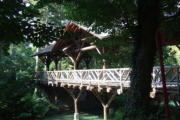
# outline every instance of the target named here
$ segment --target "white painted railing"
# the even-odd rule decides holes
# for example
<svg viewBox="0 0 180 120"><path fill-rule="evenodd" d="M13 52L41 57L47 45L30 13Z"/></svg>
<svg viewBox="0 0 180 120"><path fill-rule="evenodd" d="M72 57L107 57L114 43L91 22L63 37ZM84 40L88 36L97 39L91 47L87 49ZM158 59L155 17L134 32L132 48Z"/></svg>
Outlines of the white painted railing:
<svg viewBox="0 0 180 120"><path fill-rule="evenodd" d="M165 74L166 82L167 86L173 86L173 85L175 86L180 85L180 66L165 66ZM158 66L159 67L154 67L153 70L152 76L153 82L151 83L157 87L160 86L158 87L162 87L162 81L160 67Z"/></svg>
<svg viewBox="0 0 180 120"><path fill-rule="evenodd" d="M50 84L58 84L62 83L80 85L85 86L89 85L98 86L120 86L129 87L130 85L130 75L131 69L129 68L121 68L117 69L98 69L78 70L71 70L53 71L41 72L37 72L37 79L43 82ZM165 69L165 73L167 86L170 85L179 85L180 81L180 73L179 75L180 70L180 66L166 66ZM158 86L162 86L162 82L161 77L160 67L154 67L153 69L152 78L153 80L152 85L158 87Z"/></svg>

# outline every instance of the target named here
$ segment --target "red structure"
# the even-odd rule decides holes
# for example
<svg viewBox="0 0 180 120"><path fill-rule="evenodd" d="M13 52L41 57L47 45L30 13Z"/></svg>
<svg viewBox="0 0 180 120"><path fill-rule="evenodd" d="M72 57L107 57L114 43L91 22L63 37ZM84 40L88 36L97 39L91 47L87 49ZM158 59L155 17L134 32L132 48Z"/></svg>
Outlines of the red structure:
<svg viewBox="0 0 180 120"><path fill-rule="evenodd" d="M158 49L159 57L159 61L161 69L161 74L163 86L164 98L165 106L166 116L166 120L170 120L170 113L168 103L168 97L166 85L165 73L164 68L163 57L163 53L162 48L163 46L172 45L176 45L180 44L180 35L179 33L175 33L171 39L167 39L160 31L157 31L156 42L157 47Z"/></svg>

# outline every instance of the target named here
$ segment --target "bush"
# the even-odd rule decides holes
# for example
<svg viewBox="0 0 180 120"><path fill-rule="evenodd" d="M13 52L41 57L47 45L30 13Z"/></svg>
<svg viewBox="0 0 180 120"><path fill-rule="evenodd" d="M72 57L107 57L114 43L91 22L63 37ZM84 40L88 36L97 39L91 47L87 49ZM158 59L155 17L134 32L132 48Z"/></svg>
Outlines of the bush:
<svg viewBox="0 0 180 120"><path fill-rule="evenodd" d="M0 54L0 105L0 120L38 120L43 118L46 114L50 108L50 105L47 99L43 95L40 97L38 96L38 92L33 76L35 65L35 61L29 56L33 53L30 48L26 48L25 45L18 45L20 46L16 46L16 52L13 56L10 51L9 55L4 55L1 51Z"/></svg>
<svg viewBox="0 0 180 120"><path fill-rule="evenodd" d="M160 105L157 105L154 101L152 104L149 108L149 112L150 113L146 114L142 111L141 112L137 111L132 111L126 107L127 101L126 95L122 95L116 98L114 103L118 108L115 113L115 118L114 116L113 120L164 120L165 118L165 109L163 101ZM180 109L172 105L169 105L170 108L171 120L178 120L180 117Z"/></svg>

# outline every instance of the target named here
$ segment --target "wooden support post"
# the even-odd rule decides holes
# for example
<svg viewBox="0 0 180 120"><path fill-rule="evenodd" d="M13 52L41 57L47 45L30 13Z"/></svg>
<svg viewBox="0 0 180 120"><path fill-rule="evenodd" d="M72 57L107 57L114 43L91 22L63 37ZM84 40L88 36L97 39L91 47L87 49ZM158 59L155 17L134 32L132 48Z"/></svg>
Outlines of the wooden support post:
<svg viewBox="0 0 180 120"><path fill-rule="evenodd" d="M50 63L47 63L46 66L47 71L49 71L49 69Z"/></svg>
<svg viewBox="0 0 180 120"><path fill-rule="evenodd" d="M77 70L78 66L77 65L77 60L74 58L70 56L69 57L73 63L74 65L74 70Z"/></svg>
<svg viewBox="0 0 180 120"><path fill-rule="evenodd" d="M45 60L46 64L46 71L49 71L49 67L50 67L51 60L49 55L46 56L46 62Z"/></svg>
<svg viewBox="0 0 180 120"><path fill-rule="evenodd" d="M56 90L55 86L54 88L53 86L54 96L54 101L56 105L58 102L58 96Z"/></svg>
<svg viewBox="0 0 180 120"><path fill-rule="evenodd" d="M104 116L104 120L107 120L107 112L108 106L104 105L103 104Z"/></svg>
<svg viewBox="0 0 180 120"><path fill-rule="evenodd" d="M74 70L77 70L77 62L78 61L74 60Z"/></svg>
<svg viewBox="0 0 180 120"><path fill-rule="evenodd" d="M103 69L106 69L106 59L103 59ZM104 55L105 52L105 48L103 47L102 52Z"/></svg>
<svg viewBox="0 0 180 120"><path fill-rule="evenodd" d="M55 62L55 69L57 72L58 68L58 60L53 61Z"/></svg>
<svg viewBox="0 0 180 120"><path fill-rule="evenodd" d="M82 54L82 51L80 51L77 55L76 59L75 57L74 60L74 70L77 70L78 66L78 61L79 61Z"/></svg>
<svg viewBox="0 0 180 120"><path fill-rule="evenodd" d="M74 98L74 112L77 113L78 113L78 99Z"/></svg>
<svg viewBox="0 0 180 120"><path fill-rule="evenodd" d="M58 102L58 97L56 93L55 95L55 104L59 103Z"/></svg>
<svg viewBox="0 0 180 120"><path fill-rule="evenodd" d="M105 120L109 119L107 118L108 116L107 115L107 111L110 105L114 99L117 94L116 89L115 92L114 90L112 94L113 95L109 94L111 95L109 99L108 97L108 101L105 102L101 96L100 94L108 94L110 93L99 93L98 91L92 90L93 93L101 103L103 107L104 119Z"/></svg>
<svg viewBox="0 0 180 120"><path fill-rule="evenodd" d="M61 70L61 61L58 61L58 69L56 70Z"/></svg>
<svg viewBox="0 0 180 120"><path fill-rule="evenodd" d="M74 119L72 120L79 120L78 106L78 100L82 92L82 90L80 90L76 95L76 90L74 89L69 89L65 88L66 91L70 94L74 101Z"/></svg>
<svg viewBox="0 0 180 120"><path fill-rule="evenodd" d="M106 59L103 59L103 69L106 69Z"/></svg>

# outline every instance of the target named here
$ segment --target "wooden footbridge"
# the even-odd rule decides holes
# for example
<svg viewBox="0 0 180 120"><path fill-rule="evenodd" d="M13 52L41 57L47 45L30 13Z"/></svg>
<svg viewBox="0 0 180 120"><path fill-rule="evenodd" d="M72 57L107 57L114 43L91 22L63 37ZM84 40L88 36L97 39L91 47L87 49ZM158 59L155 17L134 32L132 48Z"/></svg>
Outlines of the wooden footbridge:
<svg viewBox="0 0 180 120"><path fill-rule="evenodd" d="M77 107L77 102L80 95L83 90L88 90L93 92L94 94L102 104L104 109L104 113L107 118L107 109L116 95L117 94L121 94L127 91L127 90L130 86L130 75L131 69L129 68L120 68L118 69L100 69L78 70L69 70L55 71L37 72L36 80L40 82L42 84L47 84L51 86L62 87L66 89L69 94L73 97L74 101L75 111L75 115L74 119L77 119L78 110ZM171 100L172 98L176 105L180 104L177 101L179 100L180 86L180 81L179 77L180 73L180 66L166 66L165 69L167 91ZM162 87L163 89L161 77L160 67L155 67L153 68L152 79L152 91L150 95L152 98L161 97L156 95L161 95L163 92ZM109 98L109 100L105 102L101 96L101 94L108 94ZM74 90L79 90L79 92L75 94Z"/></svg>
<svg viewBox="0 0 180 120"><path fill-rule="evenodd" d="M54 71L38 72L37 77L40 82L44 84L47 84L53 86L57 86L64 87L64 86L76 88L78 87L80 89L85 88L88 90L97 89L95 88L102 89L107 89L107 92L110 92L111 89L120 89L122 90L130 87L130 75L131 69L129 68L121 68L117 69L99 69L79 70L70 70ZM180 81L179 80L179 74L180 66L166 66L165 68L166 82L167 80L166 84L168 88L171 87L178 87ZM153 68L152 79L152 88L161 88L162 86L161 76L160 71L160 67L155 67ZM178 88L177 91L178 93Z"/></svg>
<svg viewBox="0 0 180 120"><path fill-rule="evenodd" d="M85 90L92 91L93 93L98 99L101 103L104 109L104 120L107 120L107 110L112 101L117 94L121 94L127 91L130 86L130 78L131 68L106 69L106 59L102 57L103 69L89 69L89 65L92 60L92 56L87 51L93 50L97 52L100 56L105 53L112 54L121 52L123 50L117 46L113 48L106 50L104 46L98 47L95 43L99 40L106 40L109 34L100 35L90 32L88 29L71 22L67 26L64 31L64 38L62 38L53 45L47 47L39 51L32 56L38 56L42 61L46 65L47 71L43 72L37 72L36 76L36 80L41 84L51 85L49 86L63 87L72 97L74 101L74 105L75 111L74 116L74 120L78 120L78 110L77 103L82 91ZM165 66L165 72L167 92L169 96L169 99L173 100L176 106L180 106L179 100L180 86L180 77L179 79L180 66ZM154 67L152 74L152 91L150 94L151 97L155 98L162 98L161 95L163 95L163 87L162 83L164 83L164 78L165 77L161 78L161 74L160 67ZM74 70L58 70L58 65L62 58L66 58L70 58L70 59L74 65ZM81 61L84 61L86 66L87 70L77 70ZM54 61L56 71L49 71L49 66L52 61Z"/></svg>

